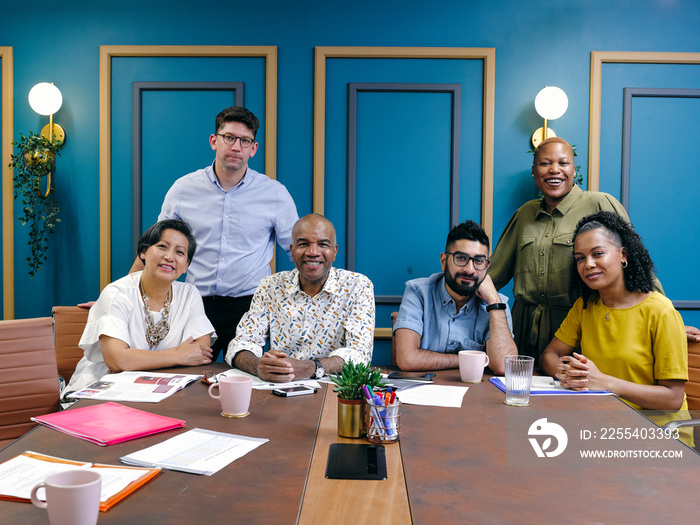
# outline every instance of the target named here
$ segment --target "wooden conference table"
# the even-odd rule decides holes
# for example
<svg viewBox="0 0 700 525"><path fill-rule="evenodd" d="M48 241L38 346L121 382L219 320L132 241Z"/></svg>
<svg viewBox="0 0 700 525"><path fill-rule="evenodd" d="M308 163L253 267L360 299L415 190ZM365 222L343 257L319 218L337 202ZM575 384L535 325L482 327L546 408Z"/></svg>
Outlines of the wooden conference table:
<svg viewBox="0 0 700 525"><path fill-rule="evenodd" d="M315 395L281 399L266 391L254 391L248 418L233 420L220 417L217 402L208 396L206 386L196 383L158 404L124 403L141 409L186 420L188 429L199 427L271 440L210 477L165 471L99 517L99 524L178 523L300 523L304 524L347 523L482 523L559 521L581 523L655 522L666 518L695 520L698 512L697 495L700 489L700 456L680 443L664 444L684 455L671 466L628 465L608 466L583 466L577 462L564 466L513 466L513 460L520 452L508 443L514 415L531 414L533 421L544 412L554 418L563 413L595 414L596 426L620 428L655 427L643 417L612 396L534 397L530 408L513 408L503 404L504 394L486 382L470 386L460 409L405 405L401 407L401 443L386 446L388 477L386 481L326 480L324 475L329 443L366 441L338 438L336 431L336 396L328 386ZM26 450L79 460L120 465L119 457L162 441L183 429L103 448L40 426L0 452L0 463ZM30 504L0 501L1 523L47 524L46 512ZM438 384L461 385L457 370L438 372ZM221 363L206 367L219 372L226 369ZM202 367L178 370L201 374Z"/></svg>

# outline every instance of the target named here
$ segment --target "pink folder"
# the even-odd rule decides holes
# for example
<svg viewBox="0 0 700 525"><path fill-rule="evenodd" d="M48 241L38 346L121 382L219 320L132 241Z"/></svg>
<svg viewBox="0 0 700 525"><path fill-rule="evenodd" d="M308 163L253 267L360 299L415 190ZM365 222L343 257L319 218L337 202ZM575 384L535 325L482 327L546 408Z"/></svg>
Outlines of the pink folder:
<svg viewBox="0 0 700 525"><path fill-rule="evenodd" d="M186 426L185 421L155 414L132 408L113 402L106 402L101 404L88 406L49 414L32 418L33 421L62 432L104 446L122 442L152 434Z"/></svg>

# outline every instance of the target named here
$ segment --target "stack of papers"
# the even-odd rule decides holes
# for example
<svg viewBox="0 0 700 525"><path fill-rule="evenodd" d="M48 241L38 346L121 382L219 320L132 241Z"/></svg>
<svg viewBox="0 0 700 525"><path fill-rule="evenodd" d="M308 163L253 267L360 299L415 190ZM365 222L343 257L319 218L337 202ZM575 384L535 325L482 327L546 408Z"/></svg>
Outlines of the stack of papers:
<svg viewBox="0 0 700 525"><path fill-rule="evenodd" d="M197 474L210 475L220 470L227 465L270 440L262 438L254 438L196 428L158 444L120 458L124 464L151 467L157 467Z"/></svg>
<svg viewBox="0 0 700 525"><path fill-rule="evenodd" d="M44 480L50 474L67 470L84 469L90 469L99 472L102 477L102 488L100 510L105 511L159 473L161 469L155 468L136 468L113 465L94 464L64 459L28 451L0 464L0 498L15 501L29 502L32 488ZM40 489L37 494L40 499L45 500L44 490Z"/></svg>
<svg viewBox="0 0 700 525"><path fill-rule="evenodd" d="M425 384L406 389L397 390L397 396L402 403L418 405L457 408L461 407L464 395L467 393L468 387L444 385Z"/></svg>
<svg viewBox="0 0 700 525"><path fill-rule="evenodd" d="M179 391L190 383L204 377L200 375L184 374L175 374L133 371L105 375L99 380L78 391L73 392L66 396L69 399L80 399L85 398L103 400L157 403Z"/></svg>
<svg viewBox="0 0 700 525"><path fill-rule="evenodd" d="M83 407L30 418L34 421L53 429L103 446L119 443L144 436L185 426L185 421L155 414L128 407L117 403L108 402L102 404Z"/></svg>

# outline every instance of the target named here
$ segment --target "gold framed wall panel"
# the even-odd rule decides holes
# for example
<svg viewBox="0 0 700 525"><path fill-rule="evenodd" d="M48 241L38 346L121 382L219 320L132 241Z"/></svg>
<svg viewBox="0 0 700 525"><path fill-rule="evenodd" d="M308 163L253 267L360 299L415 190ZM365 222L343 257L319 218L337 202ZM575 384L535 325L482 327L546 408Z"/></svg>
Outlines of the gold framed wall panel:
<svg viewBox="0 0 700 525"><path fill-rule="evenodd" d="M601 125L602 69L604 63L655 64L700 64L700 53L666 52L625 52L595 51L591 53L590 78L589 125L588 187L592 191L598 191L600 180L600 141Z"/></svg>
<svg viewBox="0 0 700 525"><path fill-rule="evenodd" d="M0 103L2 108L2 124L0 152L0 162L2 162L2 216L3 270L3 311L4 319L14 319L14 244L13 171L9 166L11 161L13 136L13 47L0 47L2 99Z"/></svg>
<svg viewBox="0 0 700 525"><path fill-rule="evenodd" d="M100 46L100 100L99 190L100 238L100 289L104 288L111 280L111 64L112 57L256 57L265 59L265 114L265 173L272 179L276 179L277 123L277 46L139 46L117 45L115 46ZM271 264L274 273L274 254Z"/></svg>
<svg viewBox="0 0 700 525"><path fill-rule="evenodd" d="M314 109L313 194L313 211L324 215L325 167L325 105L326 83L326 60L330 58L414 58L483 60L483 112L482 135L482 184L481 199L482 209L481 224L492 241L493 229L493 170L495 95L495 48L444 48L422 47L350 47L316 46L315 52ZM375 339L391 339L393 329L379 327L375 329Z"/></svg>
<svg viewBox="0 0 700 525"><path fill-rule="evenodd" d="M493 170L495 83L495 48L443 48L421 47L347 47L319 46L315 49L314 109L313 192L313 212L324 214L325 168L325 104L326 82L326 60L330 58L402 58L411 59L418 58L483 60L483 113L482 136L482 187L481 196L482 212L481 223L488 236L492 239L493 211Z"/></svg>

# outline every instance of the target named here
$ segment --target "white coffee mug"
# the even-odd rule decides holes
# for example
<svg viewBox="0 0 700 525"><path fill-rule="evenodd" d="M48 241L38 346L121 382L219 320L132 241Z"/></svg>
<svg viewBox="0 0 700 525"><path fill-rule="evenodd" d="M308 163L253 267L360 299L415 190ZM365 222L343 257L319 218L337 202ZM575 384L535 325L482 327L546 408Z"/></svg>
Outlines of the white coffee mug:
<svg viewBox="0 0 700 525"><path fill-rule="evenodd" d="M213 398L220 400L222 410L221 415L225 417L236 418L241 418L249 415L249 408L252 391L252 379L248 377L236 376L221 376L217 382L209 386L209 395ZM219 395L214 395L213 389L219 387Z"/></svg>
<svg viewBox="0 0 700 525"><path fill-rule="evenodd" d="M102 479L100 474L93 470L69 470L48 475L45 480L32 488L30 495L32 503L37 507L47 509L50 525L96 525L98 517L101 494ZM36 493L41 488L45 489L46 501L39 500Z"/></svg>
<svg viewBox="0 0 700 525"><path fill-rule="evenodd" d="M459 366L461 381L469 383L476 383L481 382L483 375L484 369L489 363L489 357L485 352L476 350L464 350L459 352Z"/></svg>

